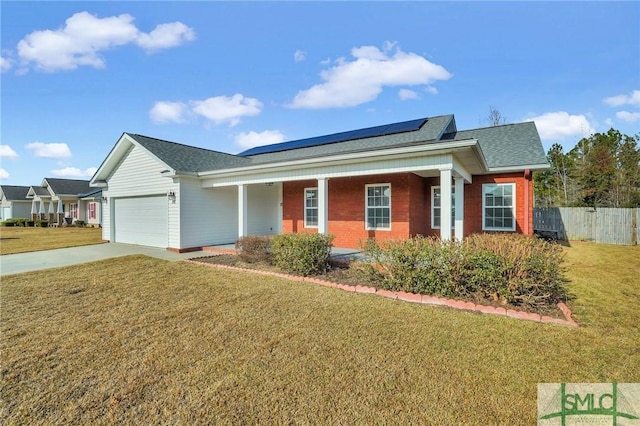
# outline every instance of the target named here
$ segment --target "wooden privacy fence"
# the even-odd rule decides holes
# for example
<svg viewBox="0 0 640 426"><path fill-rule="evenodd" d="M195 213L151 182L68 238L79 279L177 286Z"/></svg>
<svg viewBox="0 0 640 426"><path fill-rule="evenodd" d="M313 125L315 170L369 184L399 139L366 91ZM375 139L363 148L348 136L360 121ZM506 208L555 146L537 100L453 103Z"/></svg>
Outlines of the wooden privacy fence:
<svg viewBox="0 0 640 426"><path fill-rule="evenodd" d="M534 208L534 231L557 231L558 238L564 240L585 240L608 244L627 245L637 245L640 233L640 208L611 208L551 207L549 208Z"/></svg>

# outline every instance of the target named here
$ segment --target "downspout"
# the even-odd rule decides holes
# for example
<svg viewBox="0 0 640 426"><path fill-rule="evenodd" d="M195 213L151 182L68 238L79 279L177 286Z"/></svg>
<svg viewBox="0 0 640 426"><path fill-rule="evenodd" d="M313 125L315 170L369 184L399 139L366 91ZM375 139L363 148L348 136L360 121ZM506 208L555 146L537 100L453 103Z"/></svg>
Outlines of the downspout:
<svg viewBox="0 0 640 426"><path fill-rule="evenodd" d="M524 190L524 228L523 230L525 235L531 235L530 228L530 198L529 194L530 190L530 184L532 175L530 169L525 169L524 174L525 181Z"/></svg>

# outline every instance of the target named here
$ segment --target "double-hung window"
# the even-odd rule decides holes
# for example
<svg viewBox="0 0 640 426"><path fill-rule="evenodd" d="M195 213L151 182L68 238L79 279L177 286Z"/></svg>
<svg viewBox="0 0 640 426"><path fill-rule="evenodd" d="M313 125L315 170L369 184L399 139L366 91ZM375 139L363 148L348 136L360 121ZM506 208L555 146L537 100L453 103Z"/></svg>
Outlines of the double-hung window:
<svg viewBox="0 0 640 426"><path fill-rule="evenodd" d="M94 202L90 202L88 205L88 218L91 219L96 219L96 204L98 204Z"/></svg>
<svg viewBox="0 0 640 426"><path fill-rule="evenodd" d="M515 212L516 208L515 203L515 183L506 183L504 184L483 184L483 230L508 231L515 231L516 227L516 223Z"/></svg>
<svg viewBox="0 0 640 426"><path fill-rule="evenodd" d="M304 213L304 227L311 228L318 227L318 188L305 188L304 192L305 196Z"/></svg>
<svg viewBox="0 0 640 426"><path fill-rule="evenodd" d="M431 229L440 229L441 223L441 186L432 186L432 200ZM455 226L455 188L453 185L452 187L451 204L452 208L451 215L451 225L453 229Z"/></svg>
<svg viewBox="0 0 640 426"><path fill-rule="evenodd" d="M365 210L366 220L366 230L391 230L391 184L373 184L371 185L366 185L366 206Z"/></svg>

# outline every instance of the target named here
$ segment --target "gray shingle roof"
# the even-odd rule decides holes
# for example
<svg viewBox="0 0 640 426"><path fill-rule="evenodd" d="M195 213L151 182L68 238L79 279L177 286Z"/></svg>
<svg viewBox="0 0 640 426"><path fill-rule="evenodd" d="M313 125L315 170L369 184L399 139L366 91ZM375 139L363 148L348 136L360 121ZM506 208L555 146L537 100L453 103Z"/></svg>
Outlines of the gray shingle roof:
<svg viewBox="0 0 640 426"><path fill-rule="evenodd" d="M437 141L444 132L455 128L455 124L451 125L454 121L453 115L444 115L426 119L426 123L418 130L382 136L372 137L301 148L248 156L254 164L295 160L362 151L367 151L386 148L419 142Z"/></svg>
<svg viewBox="0 0 640 426"><path fill-rule="evenodd" d="M31 186L30 189L31 187L34 191L35 195L40 196L50 196L50 194L47 188L40 186Z"/></svg>
<svg viewBox="0 0 640 426"><path fill-rule="evenodd" d="M173 169L179 172L198 172L250 165L252 160L234 155L181 144L140 135L127 133L129 137L133 139Z"/></svg>
<svg viewBox="0 0 640 426"><path fill-rule="evenodd" d="M28 191L30 187L28 186L1 185L0 186L2 192L7 200L26 201L30 201L26 197Z"/></svg>
<svg viewBox="0 0 640 426"><path fill-rule="evenodd" d="M519 123L454 132L443 135L443 140L460 140L472 138L477 139L489 167L492 168L547 164L546 156L534 122Z"/></svg>
<svg viewBox="0 0 640 426"><path fill-rule="evenodd" d="M89 181L87 180L61 179L57 178L45 178L52 191L57 195L76 195L88 192L92 189L89 185Z"/></svg>

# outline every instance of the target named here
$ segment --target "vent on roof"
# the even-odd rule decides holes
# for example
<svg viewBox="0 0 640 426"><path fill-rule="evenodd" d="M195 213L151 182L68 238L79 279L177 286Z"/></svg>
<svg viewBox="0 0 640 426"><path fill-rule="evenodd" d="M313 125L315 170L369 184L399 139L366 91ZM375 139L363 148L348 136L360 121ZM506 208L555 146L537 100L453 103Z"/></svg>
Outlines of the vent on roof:
<svg viewBox="0 0 640 426"><path fill-rule="evenodd" d="M263 146L256 147L243 152L238 155L243 156L249 156L253 155L277 152L294 149L303 148L347 141L372 137L382 136L418 130L426 123L427 118L423 118L414 120L362 129L344 132L329 135L310 138Z"/></svg>

